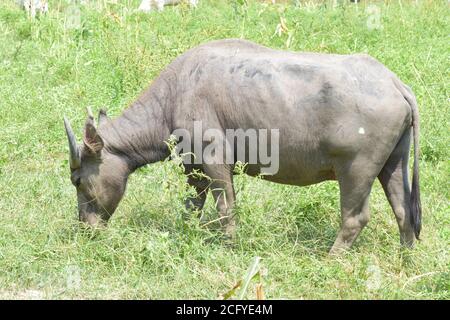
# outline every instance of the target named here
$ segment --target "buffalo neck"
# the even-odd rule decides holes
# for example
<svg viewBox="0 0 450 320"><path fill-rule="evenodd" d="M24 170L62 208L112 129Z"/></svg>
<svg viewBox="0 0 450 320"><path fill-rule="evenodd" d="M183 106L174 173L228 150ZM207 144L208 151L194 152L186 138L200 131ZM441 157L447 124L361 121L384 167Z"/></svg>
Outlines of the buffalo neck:
<svg viewBox="0 0 450 320"><path fill-rule="evenodd" d="M105 151L121 156L128 164L130 172L145 165L163 160L169 156L169 151L165 141L169 140L171 129L169 108L173 106L172 99L172 91L168 84L169 82L158 79L116 119L108 121L100 126L100 134L105 142Z"/></svg>

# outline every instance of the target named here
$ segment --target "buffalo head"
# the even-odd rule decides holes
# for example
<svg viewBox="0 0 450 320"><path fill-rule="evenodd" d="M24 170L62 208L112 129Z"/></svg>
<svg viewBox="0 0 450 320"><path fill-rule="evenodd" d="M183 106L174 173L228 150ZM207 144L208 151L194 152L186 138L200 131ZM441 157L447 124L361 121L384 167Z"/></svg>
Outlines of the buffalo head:
<svg viewBox="0 0 450 320"><path fill-rule="evenodd" d="M126 161L119 155L109 152L101 133L101 127L106 126L109 121L104 111L100 111L99 118L99 127L97 128L91 111L88 108L88 115L84 129L83 144L78 144L70 124L66 117L64 117L64 123L69 145L70 155L69 159L71 175L71 182L75 187L77 192L79 220L87 223L92 226L96 226L107 222L117 207L124 193L129 172Z"/></svg>

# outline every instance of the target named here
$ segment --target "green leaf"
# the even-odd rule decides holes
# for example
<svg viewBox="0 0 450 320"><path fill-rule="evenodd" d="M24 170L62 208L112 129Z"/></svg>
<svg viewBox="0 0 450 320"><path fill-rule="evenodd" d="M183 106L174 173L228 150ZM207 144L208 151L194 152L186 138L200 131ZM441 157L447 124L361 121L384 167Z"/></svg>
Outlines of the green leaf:
<svg viewBox="0 0 450 320"><path fill-rule="evenodd" d="M243 299L248 288L248 286L250 282L254 277L258 275L259 271L259 263L261 259L261 258L257 256L253 260L253 261L251 265L248 269L245 276L244 280L243 285L239 294L238 299L242 300Z"/></svg>

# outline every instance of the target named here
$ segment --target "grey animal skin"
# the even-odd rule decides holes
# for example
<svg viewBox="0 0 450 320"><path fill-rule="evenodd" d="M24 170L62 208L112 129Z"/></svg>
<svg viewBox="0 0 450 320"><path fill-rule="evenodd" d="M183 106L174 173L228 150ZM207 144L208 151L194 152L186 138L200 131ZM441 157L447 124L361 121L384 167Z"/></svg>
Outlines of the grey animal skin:
<svg viewBox="0 0 450 320"><path fill-rule="evenodd" d="M77 188L79 219L93 225L107 221L115 210L124 193L128 176L139 167L165 159L171 155L165 142L176 129L184 128L192 132L194 121L202 121L204 129L215 128L223 132L227 129L279 129L279 172L263 178L274 182L299 186L309 185L328 180L337 180L340 188L341 226L331 252L335 253L350 247L369 219L368 199L374 181L378 176L397 219L402 244L411 248L419 236L421 225L418 158L419 122L417 103L412 91L382 64L365 54L345 55L288 52L270 49L244 40L228 39L206 43L190 50L175 59L121 116L113 120L109 119L104 111L100 111L98 128L91 113L86 121L82 146L78 146L69 122L64 119L70 147L71 180ZM233 174L234 164L197 164L185 166L187 175L197 168L209 178L198 178L188 175L188 183L197 189L198 196L187 200L189 208L202 209L209 189L213 193L225 234L232 237L235 233ZM413 132L414 160L412 192L408 180L408 165L410 141ZM259 175L261 164L249 164L246 171L250 176Z"/></svg>

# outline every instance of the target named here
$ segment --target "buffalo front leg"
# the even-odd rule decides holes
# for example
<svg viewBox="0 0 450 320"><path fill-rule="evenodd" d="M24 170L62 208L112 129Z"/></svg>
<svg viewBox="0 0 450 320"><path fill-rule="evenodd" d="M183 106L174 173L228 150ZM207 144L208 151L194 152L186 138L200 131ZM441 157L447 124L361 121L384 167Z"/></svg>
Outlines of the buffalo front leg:
<svg viewBox="0 0 450 320"><path fill-rule="evenodd" d="M357 170L352 169L341 173L338 177L340 189L341 215L341 226L336 239L330 251L330 254L334 254L351 247L351 246L369 220L370 215L369 208L369 197L374 178L365 176L363 169L359 175Z"/></svg>
<svg viewBox="0 0 450 320"><path fill-rule="evenodd" d="M204 166L205 173L210 179L210 189L213 195L218 213L219 213L219 220L222 228L225 234L228 238L233 239L236 231L236 223L233 210L235 202L235 193L233 185L232 172L231 166L227 165L220 165L208 165Z"/></svg>
<svg viewBox="0 0 450 320"><path fill-rule="evenodd" d="M203 209L206 200L210 182L207 178L203 177L196 177L191 174L188 176L187 183L195 189L196 193L195 195L187 198L185 204L187 210L194 211L199 211Z"/></svg>

